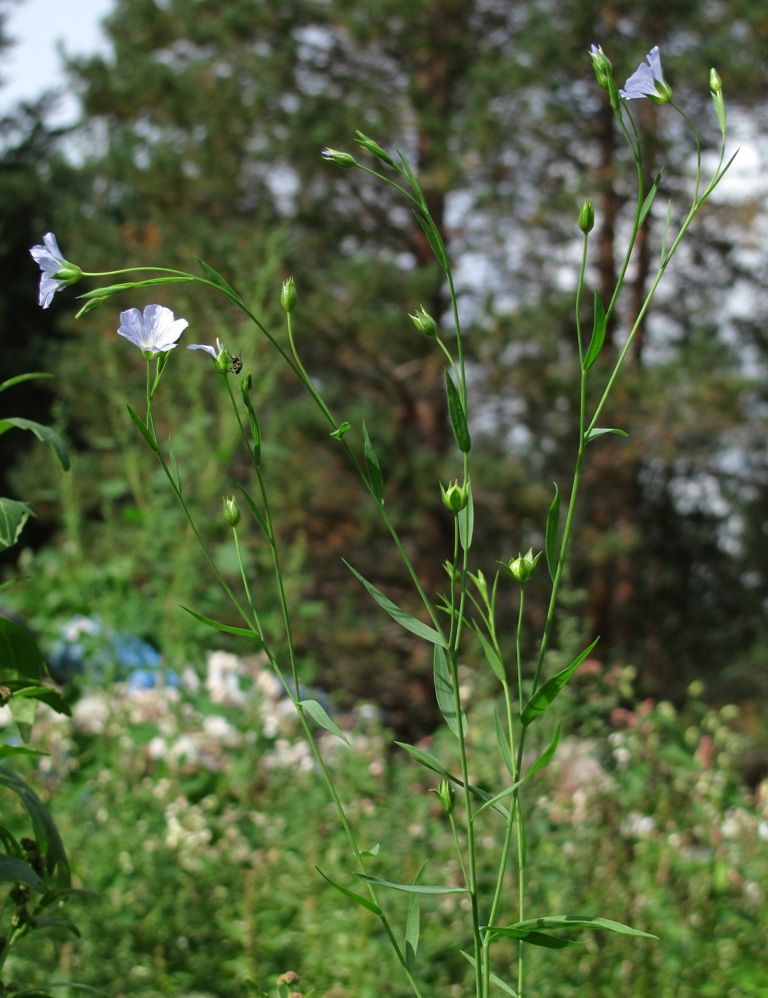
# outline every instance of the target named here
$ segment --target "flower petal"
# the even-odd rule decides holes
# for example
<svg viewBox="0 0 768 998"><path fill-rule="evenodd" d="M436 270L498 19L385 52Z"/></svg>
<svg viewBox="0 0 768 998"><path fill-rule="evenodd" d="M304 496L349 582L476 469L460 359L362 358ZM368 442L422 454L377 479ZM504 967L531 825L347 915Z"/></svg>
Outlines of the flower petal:
<svg viewBox="0 0 768 998"><path fill-rule="evenodd" d="M144 352L155 353L167 352L175 347L178 339L189 323L184 319L175 319L174 314L171 310L161 305L152 304L145 307L143 315L135 307L120 314L121 324L117 332Z"/></svg>

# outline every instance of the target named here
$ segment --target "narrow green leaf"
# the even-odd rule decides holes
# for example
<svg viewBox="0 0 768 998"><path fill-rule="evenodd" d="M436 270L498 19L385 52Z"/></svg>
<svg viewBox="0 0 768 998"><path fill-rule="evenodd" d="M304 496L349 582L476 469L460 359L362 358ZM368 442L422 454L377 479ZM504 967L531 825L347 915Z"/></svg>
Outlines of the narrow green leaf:
<svg viewBox="0 0 768 998"><path fill-rule="evenodd" d="M406 893L428 895L441 895L461 893L467 893L467 887L436 886L417 884L404 884L396 883L367 875L358 873L357 876L362 880L376 886L392 888Z"/></svg>
<svg viewBox="0 0 768 998"><path fill-rule="evenodd" d="M250 495L243 486L238 483L238 487L260 529L267 540L271 542L271 537L266 520Z"/></svg>
<svg viewBox="0 0 768 998"><path fill-rule="evenodd" d="M548 747L539 757L525 776L524 779L528 779L536 772L550 762L554 755L559 742L561 730L561 725L559 721L552 740Z"/></svg>
<svg viewBox="0 0 768 998"><path fill-rule="evenodd" d="M378 503L382 504L384 500L384 488L382 472L379 460L369 436L365 422L363 422L364 446L364 452L368 477L368 482L370 486L372 494Z"/></svg>
<svg viewBox="0 0 768 998"><path fill-rule="evenodd" d="M228 282L212 268L202 260L196 257L198 263L206 278L213 284L221 290L225 292L230 299L238 303L242 303L240 296Z"/></svg>
<svg viewBox="0 0 768 998"><path fill-rule="evenodd" d="M594 297L594 313L593 330L590 344L583 362L583 371L588 371L597 359L602 349L604 342L606 333L607 321L606 312L597 292L595 290Z"/></svg>
<svg viewBox="0 0 768 998"><path fill-rule="evenodd" d="M496 737L500 755L510 775L514 776L515 770L514 762L508 739L508 736L499 713L495 709L494 716Z"/></svg>
<svg viewBox="0 0 768 998"><path fill-rule="evenodd" d="M36 515L29 505L21 501L4 498L0 498L0 550L4 550L13 546L18 540L29 517Z"/></svg>
<svg viewBox="0 0 768 998"><path fill-rule="evenodd" d="M453 779L448 770L441 764L437 758L424 750L404 742L395 741L395 744L406 751L415 760L428 769L436 773L445 778Z"/></svg>
<svg viewBox="0 0 768 998"><path fill-rule="evenodd" d="M405 948L406 964L410 972L413 973L415 966L420 934L420 894L412 893L409 898L407 913L405 937ZM428 863L424 862L414 882L415 884L419 884Z"/></svg>
<svg viewBox="0 0 768 998"><path fill-rule="evenodd" d="M48 445L55 453L63 469L68 470L70 466L69 458L65 444L59 435L49 427L34 421L22 418L14 417L0 420L0 436L11 428L26 430L33 433L37 438Z"/></svg>
<svg viewBox="0 0 768 998"><path fill-rule="evenodd" d="M503 928L489 926L488 931L497 936L506 936L516 938L524 938L530 933L543 930L548 931L565 929L570 931L582 929L610 931L614 933L654 939L659 938L650 933L633 928L623 923L600 917L573 915L557 915L540 917L519 922Z"/></svg>
<svg viewBox="0 0 768 998"><path fill-rule="evenodd" d="M546 558L550 577L554 582L558 561L558 542L560 507L560 495L558 487L555 482L555 494L548 513L545 534L545 546Z"/></svg>
<svg viewBox="0 0 768 998"><path fill-rule="evenodd" d="M316 867L321 876L332 886L344 896L365 908L378 916L382 916L382 909L371 899L356 893L342 886L333 880Z"/></svg>
<svg viewBox="0 0 768 998"><path fill-rule="evenodd" d="M642 225L650 210L656 195L658 191L664 170L663 167L657 175L648 194L645 199L641 208L638 218L638 226Z"/></svg>
<svg viewBox="0 0 768 998"><path fill-rule="evenodd" d="M434 649L433 664L434 683L436 698L439 708L451 732L459 739L459 721L456 714L456 705L454 693L454 687L450 670L448 657L444 649L436 645ZM467 721L465 713L461 709L461 735L465 736L467 732Z"/></svg>
<svg viewBox="0 0 768 998"><path fill-rule="evenodd" d="M259 642L263 642L263 636L254 630L224 624L204 616L181 604L179 605L182 609L200 622L213 629L223 632L245 637Z"/></svg>
<svg viewBox="0 0 768 998"><path fill-rule="evenodd" d="M471 481L466 482L468 499L467 504L464 509L460 511L457 517L460 541L463 551L467 552L471 546L473 533L474 521L474 508Z"/></svg>
<svg viewBox="0 0 768 998"><path fill-rule="evenodd" d="M348 745L350 744L349 740L337 725L332 720L319 702L313 699L299 700L298 704L323 728L341 739Z"/></svg>
<svg viewBox="0 0 768 998"><path fill-rule="evenodd" d="M31 748L27 746L16 746L0 745L0 760L15 755L27 755L46 756L51 754L45 751Z"/></svg>
<svg viewBox="0 0 768 998"><path fill-rule="evenodd" d="M532 696L524 708L521 717L521 721L524 726L529 724L544 712L554 700L576 670L598 643L600 638L596 638L589 647L582 652L573 663L542 685Z"/></svg>
<svg viewBox="0 0 768 998"><path fill-rule="evenodd" d="M54 376L50 373L44 372L32 372L21 374L8 379L0 384L0 393L15 385L32 380L39 379L50 379Z"/></svg>
<svg viewBox="0 0 768 998"><path fill-rule="evenodd" d="M129 404L127 408L130 416L142 435L145 441L148 445L155 453L159 453L160 448L144 421L141 418L133 409Z"/></svg>
<svg viewBox="0 0 768 998"><path fill-rule="evenodd" d="M521 779L498 793L494 795L484 802L482 806L477 810L476 815L478 815L484 811L487 807L494 807L501 801L515 792L523 782L525 780Z"/></svg>
<svg viewBox="0 0 768 998"><path fill-rule="evenodd" d="M444 371L447 399L447 407L455 439L458 446L462 453L468 453L472 447L468 429L466 413L459 393L447 367Z"/></svg>
<svg viewBox="0 0 768 998"><path fill-rule="evenodd" d="M362 577L345 559L344 564L363 585L374 599L385 612L402 627L433 644L446 648L447 644L445 637L439 632L400 608L390 600L374 586Z"/></svg>
<svg viewBox="0 0 768 998"><path fill-rule="evenodd" d="M576 940L572 940L566 937L554 936L539 932L531 932L523 938L525 943L552 949L559 949L583 945L583 944Z"/></svg>
<svg viewBox="0 0 768 998"><path fill-rule="evenodd" d="M624 430L614 428L594 428L585 435L585 442L588 443L597 438L606 434L615 434L626 438L630 435Z"/></svg>
<svg viewBox="0 0 768 998"><path fill-rule="evenodd" d="M380 145L360 131L356 129L357 142L369 152L396 170L398 169L393 159Z"/></svg>
<svg viewBox="0 0 768 998"><path fill-rule="evenodd" d="M518 993L496 975L491 972L489 976L491 982L513 998L518 998ZM464 950L460 950L461 955L470 963L473 968L476 966L476 960Z"/></svg>
<svg viewBox="0 0 768 998"><path fill-rule="evenodd" d="M449 263L446 250L439 232L429 216L421 210L414 210L414 214L426 236L433 253L443 271L448 274L449 267Z"/></svg>
<svg viewBox="0 0 768 998"><path fill-rule="evenodd" d="M343 421L337 428L330 433L330 436L334 438L339 440L343 439L344 435L351 429L351 423L348 421Z"/></svg>
<svg viewBox="0 0 768 998"><path fill-rule="evenodd" d="M482 646L486 658L491 667L494 674L501 683L506 682L506 674L504 665L498 652L495 647L491 644L479 628L477 629L476 634Z"/></svg>

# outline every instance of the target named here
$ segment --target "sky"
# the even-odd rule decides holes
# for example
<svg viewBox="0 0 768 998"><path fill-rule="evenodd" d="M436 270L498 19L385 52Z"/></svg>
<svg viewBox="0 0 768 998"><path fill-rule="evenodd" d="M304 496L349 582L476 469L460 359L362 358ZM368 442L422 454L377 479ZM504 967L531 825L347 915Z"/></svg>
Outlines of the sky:
<svg viewBox="0 0 768 998"><path fill-rule="evenodd" d="M63 82L61 60L57 50L57 43L62 42L68 54L89 54L105 47L105 42L100 30L100 22L112 9L114 0L21 0L10 9L7 21L8 35L17 42L5 53L0 71L4 84L0 90L0 112L5 112L19 100L35 98L43 91ZM67 109L65 100L60 113L63 118L72 113L72 108Z"/></svg>

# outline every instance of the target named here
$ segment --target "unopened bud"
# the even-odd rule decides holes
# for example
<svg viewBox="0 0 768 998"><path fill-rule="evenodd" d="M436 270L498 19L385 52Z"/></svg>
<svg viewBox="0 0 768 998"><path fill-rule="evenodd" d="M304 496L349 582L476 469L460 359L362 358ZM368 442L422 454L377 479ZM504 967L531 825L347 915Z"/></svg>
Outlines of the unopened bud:
<svg viewBox="0 0 768 998"><path fill-rule="evenodd" d="M426 311L423 306L419 306L415 313L409 315L417 329L421 332L430 337L436 336L437 332L437 323Z"/></svg>
<svg viewBox="0 0 768 998"><path fill-rule="evenodd" d="M449 814L453 813L455 805L456 793L450 781L446 779L439 782L437 790L433 789L432 792L436 794L440 802L443 811Z"/></svg>
<svg viewBox="0 0 768 998"><path fill-rule="evenodd" d="M241 516L236 498L234 496L223 498L223 504L224 518L229 525L234 528L239 524Z"/></svg>
<svg viewBox="0 0 768 998"><path fill-rule="evenodd" d="M291 312L295 306L297 301L297 294L293 278L289 277L283 284L280 299L281 305L287 313Z"/></svg>
<svg viewBox="0 0 768 998"><path fill-rule="evenodd" d="M601 46L593 44L590 49L590 56L598 84L603 88L610 91L612 79L612 65L610 61L604 53Z"/></svg>
<svg viewBox="0 0 768 998"><path fill-rule="evenodd" d="M579 212L578 223L580 229L586 235L594 228L595 216L593 203L591 199L586 199L582 204Z"/></svg>
<svg viewBox="0 0 768 998"><path fill-rule="evenodd" d="M326 148L322 150L323 158L343 168L350 168L358 166L357 162L352 155L330 148Z"/></svg>
<svg viewBox="0 0 768 998"><path fill-rule="evenodd" d="M442 500L447 509L456 515L464 509L467 505L469 497L469 491L466 485L460 486L455 482L446 489L440 484Z"/></svg>
<svg viewBox="0 0 768 998"><path fill-rule="evenodd" d="M710 89L713 94L719 93L722 89L722 80L715 68L711 68L710 73Z"/></svg>
<svg viewBox="0 0 768 998"><path fill-rule="evenodd" d="M530 580L532 576L537 563L541 555L540 551L534 558L531 547L524 556L520 555L508 563L501 563L512 579L523 585Z"/></svg>

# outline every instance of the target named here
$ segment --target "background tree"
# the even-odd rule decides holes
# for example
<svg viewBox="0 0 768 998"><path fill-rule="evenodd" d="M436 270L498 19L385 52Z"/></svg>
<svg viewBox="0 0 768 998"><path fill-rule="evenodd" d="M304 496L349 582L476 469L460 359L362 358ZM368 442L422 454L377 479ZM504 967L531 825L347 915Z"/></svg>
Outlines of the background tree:
<svg viewBox="0 0 768 998"><path fill-rule="evenodd" d="M627 76L656 42L678 102L710 118L713 147L719 136L708 98L708 67L718 65L732 120L760 124L753 108L766 76L760 53L768 19L751 4L644 0L629 9L615 2L320 1L118 0L106 25L110 54L73 60L69 72L83 103L81 179L91 196L58 208L67 255L84 264L157 262L194 267L193 253L228 275L270 325L278 325L278 280L292 272L299 288L298 337L305 364L329 386L341 418L373 421L391 505L429 586L440 589L439 551L448 552L450 524L437 508L437 481L455 477L458 470L443 412L441 360L406 317L420 303L442 321L446 293L421 231L403 203L358 171L334 170L318 158L323 145L350 149L358 127L387 147L397 143L412 160L459 267L476 391L484 403L472 435L488 472L476 500L486 511L476 550L489 574L496 558L539 543L553 479L568 490L576 357L572 310L577 205L589 194L597 201L598 251L590 278L604 300L614 278L634 178L585 53L597 40ZM608 418L631 431L629 442L602 441L591 456L589 498L580 513L585 529L573 570L604 660L633 661L650 689L674 696L703 671L714 675L762 643L765 579L748 539L759 532L764 458L754 446L761 321L757 298L748 323L722 314L734 287L748 288L755 270L736 254L730 225L734 204L715 202L667 285L661 308L637 339L632 376ZM195 319L195 338L235 346L265 392L264 418L270 468L284 486L283 527L301 565L301 603L321 682L380 698L403 724L429 724L432 709L420 680L431 665L399 645L374 607L366 618L339 555L404 603L403 581L314 415L235 316L176 288L160 300ZM116 353L114 309L103 309L71 329L62 356L62 405L89 451L79 481L101 544L119 552L114 518L136 519L147 528L147 559L166 566L144 592L178 590L190 573L171 529L160 539L154 525L173 516L143 480L145 466L120 418L105 428L106 395L140 396L142 373ZM650 140L649 177L666 164L665 185L635 261L631 299L612 324L608 355L619 348L646 290L661 236L666 198L677 216L689 197L693 148L681 122L668 108L633 107L645 141ZM190 419L178 445L204 455L198 470L201 497L232 451L209 407L199 410L215 383L196 355L179 358L184 374L168 412ZM326 645L313 611L319 600L333 608L335 631ZM310 440L315 464L310 479L294 442ZM737 220L760 205L741 198ZM354 538L345 523L350 509L357 511Z"/></svg>

